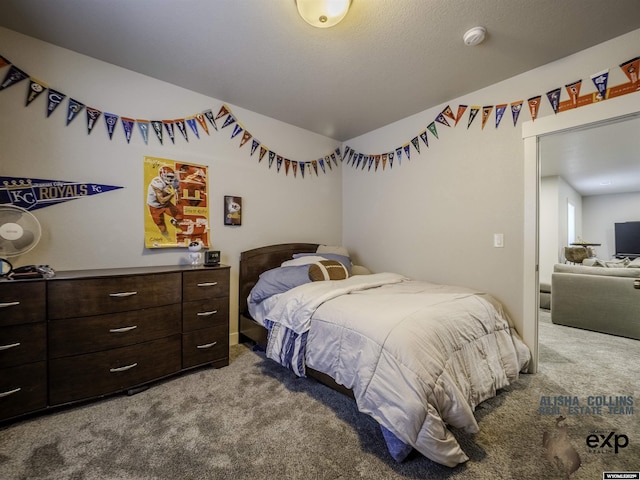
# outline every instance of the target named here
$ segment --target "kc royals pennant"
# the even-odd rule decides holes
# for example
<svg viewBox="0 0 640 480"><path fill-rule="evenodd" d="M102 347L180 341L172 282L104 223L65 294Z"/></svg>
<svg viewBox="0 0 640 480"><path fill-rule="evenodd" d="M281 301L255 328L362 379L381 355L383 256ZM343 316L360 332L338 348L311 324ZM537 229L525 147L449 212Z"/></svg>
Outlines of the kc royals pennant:
<svg viewBox="0 0 640 480"><path fill-rule="evenodd" d="M0 204L11 204L29 210L34 210L72 200L103 193L123 188L124 187L99 184L29 178L0 176Z"/></svg>

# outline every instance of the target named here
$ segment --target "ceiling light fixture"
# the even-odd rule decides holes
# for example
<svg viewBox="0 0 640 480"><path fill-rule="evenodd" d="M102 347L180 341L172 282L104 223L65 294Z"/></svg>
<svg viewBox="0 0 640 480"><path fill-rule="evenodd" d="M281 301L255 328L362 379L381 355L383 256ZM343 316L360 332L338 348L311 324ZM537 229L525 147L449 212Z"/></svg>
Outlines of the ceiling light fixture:
<svg viewBox="0 0 640 480"><path fill-rule="evenodd" d="M463 36L463 40L466 46L475 46L483 42L486 36L486 28L479 26L469 29Z"/></svg>
<svg viewBox="0 0 640 480"><path fill-rule="evenodd" d="M299 14L306 22L315 27L324 28L332 27L340 22L347 14L350 6L351 0L295 0Z"/></svg>

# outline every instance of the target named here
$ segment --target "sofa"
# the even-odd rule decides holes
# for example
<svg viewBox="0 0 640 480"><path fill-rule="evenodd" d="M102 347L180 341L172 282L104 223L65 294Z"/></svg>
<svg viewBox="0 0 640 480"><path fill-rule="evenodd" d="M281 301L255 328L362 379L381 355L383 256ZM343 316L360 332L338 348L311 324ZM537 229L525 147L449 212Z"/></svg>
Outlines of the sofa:
<svg viewBox="0 0 640 480"><path fill-rule="evenodd" d="M627 259L610 261L602 261L594 259L591 263L576 265L556 264L552 273L551 288L551 315L552 323L605 333L640 340L640 258L632 262Z"/></svg>

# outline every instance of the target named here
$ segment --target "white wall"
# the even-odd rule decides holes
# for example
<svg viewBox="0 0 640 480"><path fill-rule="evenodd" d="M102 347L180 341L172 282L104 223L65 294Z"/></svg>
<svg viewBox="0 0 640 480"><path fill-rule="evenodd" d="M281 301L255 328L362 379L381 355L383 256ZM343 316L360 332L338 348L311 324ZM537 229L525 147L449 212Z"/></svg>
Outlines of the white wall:
<svg viewBox="0 0 640 480"><path fill-rule="evenodd" d="M598 258L607 259L614 257L615 249L614 222L640 221L640 192L609 195L589 196L583 197L583 212L584 238L595 243L601 243L601 246L596 248Z"/></svg>
<svg viewBox="0 0 640 480"><path fill-rule="evenodd" d="M0 92L0 175L95 183L124 186L124 189L72 201L34 211L43 228L42 240L33 252L11 260L17 265L45 263L59 270L130 266L177 264L187 259L184 249L149 250L144 248L143 214L144 210L143 156L154 156L206 165L209 169L210 217L212 248L220 250L222 262L231 266L231 330L234 341L237 322L237 269L240 251L273 243L300 241L339 244L341 239L342 170L334 167L325 174L293 177L268 168L266 159L260 163L249 155L250 143L239 149L239 137L230 140L233 126L207 136L202 131L200 141L192 134L187 143L177 131L175 145L166 138L162 147L154 136L145 144L136 127L131 143L127 144L120 124L110 141L102 117L92 133L88 136L84 111L69 126L65 126L67 100L47 119L44 94L25 108L28 80ZM211 108L216 114L224 101L211 98L0 28L0 53L18 67L51 87L100 110L132 118L165 119L181 118ZM340 144L336 141L231 105L232 113L259 141L280 154L293 160L314 160L332 152ZM243 225L238 227L223 226L223 195L243 196ZM0 70L3 79L8 66Z"/></svg>
<svg viewBox="0 0 640 480"><path fill-rule="evenodd" d="M576 234L584 240L593 243L598 243L602 245L595 248L597 257L603 259L613 258L615 253L614 222L640 221L640 192L619 194L590 196L582 197L560 177L543 177L540 184L540 215L539 234L540 238L539 249L540 282L550 283L554 263L564 262L563 249L566 244L566 204L569 199L575 204L577 217Z"/></svg>
<svg viewBox="0 0 640 480"><path fill-rule="evenodd" d="M540 182L539 205L539 262L540 268L539 279L540 283L546 283L550 284L553 265L559 262L561 257L560 248L558 244L559 232L558 187L560 177L555 176L551 177L543 177Z"/></svg>
<svg viewBox="0 0 640 480"><path fill-rule="evenodd" d="M343 238L350 250L357 251L361 262L377 270L393 270L418 278L470 286L492 293L502 302L522 332L525 315L523 297L524 280L523 259L525 245L524 230L530 231L524 218L524 148L521 125L530 119L526 105L516 128L508 113L497 130L493 124L494 114L482 131L480 118L467 130L466 117L453 129L438 124L439 140L430 137L430 148L396 168L375 172L344 167ZM459 104L474 105L494 105L543 95L539 117L554 115L544 94L579 78L583 79L583 94L595 90L590 84L589 75L610 67L610 86L626 82L626 78L617 65L638 55L640 29L628 34L561 60L448 102L455 112ZM445 108L442 104L345 143L363 153L385 153L403 144L422 131ZM492 247L494 233L504 233L504 248ZM436 74L433 83L424 88L438 88Z"/></svg>
<svg viewBox="0 0 640 480"><path fill-rule="evenodd" d="M567 245L569 240L568 235L569 230L568 223L568 204L571 203L575 206L575 240L582 238L584 241L583 228L583 207L581 195L577 192L563 179L559 177L558 188L558 218L559 222L557 242L562 256L559 258L563 260L563 247Z"/></svg>
<svg viewBox="0 0 640 480"><path fill-rule="evenodd" d="M480 117L466 130L466 116L456 128L438 125L439 141L430 136L430 148L393 168L378 172L356 171L347 165L319 177L291 179L258 163L223 131L202 140L159 146L151 139L147 147L137 134L128 146L119 132L112 142L99 128L89 136L79 118L65 128L62 107L47 120L42 97L25 109L26 81L0 93L0 174L123 185L126 189L35 211L44 228L44 238L37 250L21 259L19 263L48 263L59 269L178 263L183 252L145 251L142 241L142 157L151 154L210 166L210 191L219 193L219 209L211 202L212 245L223 252L222 261L232 265L232 289L237 288L237 257L241 250L275 242L299 240L333 243L341 242L353 252L355 259L377 271L390 270L433 281L471 286L491 293L501 300L519 328L523 327L524 250L527 243L524 201L525 169L521 124L529 119L526 106L515 129L508 113L497 130L492 117L482 131ZM131 117L179 118L210 107L216 112L221 102L0 28L1 54L35 77L98 108ZM544 94L577 78L584 78L583 94L590 90L589 75L610 67L610 86L627 80L615 65L639 55L640 29L626 35L500 83L448 102L456 112L458 104L495 105L543 94L540 117L553 115ZM334 141L230 105L234 113L259 140L292 159L312 160L334 149ZM446 103L344 143L364 153L383 153L393 150L424 130ZM243 195L245 211L242 228L222 227L222 195ZM504 248L492 248L493 233L504 233ZM232 290L231 326L235 329L237 292ZM436 74L433 83L424 88L438 88Z"/></svg>

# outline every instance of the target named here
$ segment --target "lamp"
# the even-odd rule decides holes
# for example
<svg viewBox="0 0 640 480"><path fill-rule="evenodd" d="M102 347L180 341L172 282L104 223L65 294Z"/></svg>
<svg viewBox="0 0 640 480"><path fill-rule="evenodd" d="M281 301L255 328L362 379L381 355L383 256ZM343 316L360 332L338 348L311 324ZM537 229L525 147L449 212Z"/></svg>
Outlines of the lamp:
<svg viewBox="0 0 640 480"><path fill-rule="evenodd" d="M295 0L299 14L306 22L315 27L324 28L332 27L340 22L347 14L350 6L351 0Z"/></svg>

